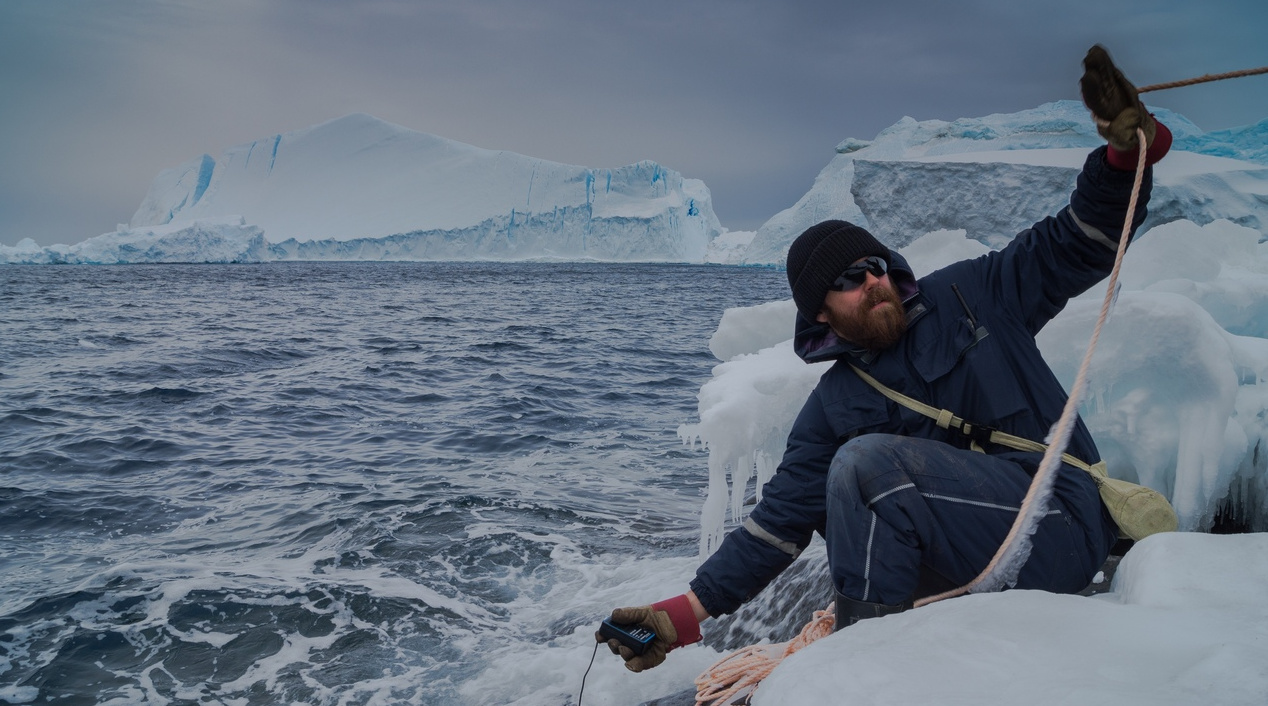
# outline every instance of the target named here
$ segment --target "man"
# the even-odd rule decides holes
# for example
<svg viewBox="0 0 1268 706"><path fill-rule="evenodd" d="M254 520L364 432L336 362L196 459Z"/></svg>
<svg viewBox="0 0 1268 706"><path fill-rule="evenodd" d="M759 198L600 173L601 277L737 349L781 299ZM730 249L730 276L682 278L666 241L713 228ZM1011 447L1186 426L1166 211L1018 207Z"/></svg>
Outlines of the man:
<svg viewBox="0 0 1268 706"><path fill-rule="evenodd" d="M860 370L893 390L972 422L1040 442L1062 413L1066 394L1042 357L1033 337L1073 298L1102 280L1111 271L1132 188L1137 154L1137 126L1146 132L1148 165L1164 157L1171 135L1146 112L1135 91L1098 45L1084 58L1083 96L1109 146L1090 153L1068 207L1023 232L1001 251L952 265L917 280L905 261L864 229L842 221L826 221L804 231L789 248L786 271L797 308L796 351L807 363L834 360L797 417L782 462L750 515L701 566L687 593L649 606L614 610L614 622L637 623L658 633L657 641L640 657L613 640L608 643L633 672L658 665L668 650L700 639L699 621L731 612L760 591L796 558L817 531L825 537L840 626L910 608L914 599L968 583L985 567L1007 535L1043 454L1018 451L936 424L934 420L886 398L860 375ZM1088 472L1062 464L1046 517L1038 523L1029 559L1020 571L1016 586L1071 594L1085 588L1106 557L1118 533ZM1090 464L1100 460L1094 441L1080 420L1066 452ZM1143 221L1152 179L1147 170L1131 231Z"/></svg>

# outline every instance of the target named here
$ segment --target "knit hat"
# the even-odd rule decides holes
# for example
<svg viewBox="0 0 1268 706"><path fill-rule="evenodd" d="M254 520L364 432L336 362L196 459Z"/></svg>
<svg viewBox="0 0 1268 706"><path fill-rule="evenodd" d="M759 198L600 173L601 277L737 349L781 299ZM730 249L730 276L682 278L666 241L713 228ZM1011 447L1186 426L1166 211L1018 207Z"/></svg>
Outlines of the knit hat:
<svg viewBox="0 0 1268 706"><path fill-rule="evenodd" d="M842 220L828 220L807 228L790 246L786 261L787 276L797 308L806 319L813 322L819 313L832 283L854 262L868 256L880 256L889 264L890 250L865 229Z"/></svg>

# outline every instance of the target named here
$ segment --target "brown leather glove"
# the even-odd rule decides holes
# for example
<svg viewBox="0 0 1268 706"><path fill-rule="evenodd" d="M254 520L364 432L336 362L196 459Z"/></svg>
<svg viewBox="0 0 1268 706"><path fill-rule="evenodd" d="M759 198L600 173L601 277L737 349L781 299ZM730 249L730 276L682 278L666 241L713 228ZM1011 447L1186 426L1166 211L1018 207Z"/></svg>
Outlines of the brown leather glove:
<svg viewBox="0 0 1268 706"><path fill-rule="evenodd" d="M1136 88L1113 63L1107 51L1100 45L1094 45L1087 53L1083 61L1085 71L1080 81L1080 85L1083 101L1093 115L1099 134L1106 139L1110 146L1122 152L1134 153L1138 150L1136 128L1141 128L1145 132L1147 148L1153 142L1156 132L1156 123L1139 98Z"/></svg>
<svg viewBox="0 0 1268 706"><path fill-rule="evenodd" d="M678 640L677 631L668 613L649 606L618 608L612 611L611 622L624 625L638 625L654 632L657 636L641 655L636 655L630 648L623 645L616 639L605 640L612 653L621 656L627 669L637 673L657 666L665 660L666 654ZM596 641L605 642L602 636L596 632Z"/></svg>
<svg viewBox="0 0 1268 706"><path fill-rule="evenodd" d="M657 636L642 654L638 655L615 639L605 640L611 651L624 659L626 668L636 673L662 664L668 651L702 640L700 623L695 615L687 595L683 594L648 606L615 609L611 615L611 622L624 625L634 624L652 631ZM600 634L596 632L596 641L606 642Z"/></svg>

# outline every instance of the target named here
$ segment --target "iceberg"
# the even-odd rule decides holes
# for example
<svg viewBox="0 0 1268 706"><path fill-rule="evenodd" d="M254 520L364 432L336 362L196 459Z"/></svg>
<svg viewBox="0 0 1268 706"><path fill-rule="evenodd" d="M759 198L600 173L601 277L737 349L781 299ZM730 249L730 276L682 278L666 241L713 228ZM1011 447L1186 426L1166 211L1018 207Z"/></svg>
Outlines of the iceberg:
<svg viewBox="0 0 1268 706"><path fill-rule="evenodd" d="M31 239L24 239L13 247L0 245L0 264L139 264L162 263L204 263L219 264L264 262L275 258L259 227L247 225L241 217L233 218L210 218L162 226L131 228L122 225L118 231L97 236L71 246L57 245L41 248Z"/></svg>
<svg viewBox="0 0 1268 706"><path fill-rule="evenodd" d="M795 204L760 226L743 260L749 264L783 264L789 243L806 228L825 219L839 218L863 225L891 247L903 247L929 231L964 229L970 237L996 249L1036 220L1036 214L1054 213L1066 203L1086 153L1103 143L1081 102L1059 101L1016 113L948 121L903 119L869 141L850 138L837 145L835 156L819 174L810 190ZM1172 129L1175 139L1171 154L1155 168L1155 187L1144 229L1181 219L1201 225L1223 219L1264 232L1268 227L1268 120L1243 128L1206 134L1182 116L1159 108L1155 114Z"/></svg>
<svg viewBox="0 0 1268 706"><path fill-rule="evenodd" d="M504 151L484 149L400 127L365 114L353 114L316 126L228 148L215 158L207 154L159 174L129 224L134 228L237 215L266 232L275 259L517 260L521 259L703 261L710 241L721 232L706 185L649 160L609 170L555 163Z"/></svg>

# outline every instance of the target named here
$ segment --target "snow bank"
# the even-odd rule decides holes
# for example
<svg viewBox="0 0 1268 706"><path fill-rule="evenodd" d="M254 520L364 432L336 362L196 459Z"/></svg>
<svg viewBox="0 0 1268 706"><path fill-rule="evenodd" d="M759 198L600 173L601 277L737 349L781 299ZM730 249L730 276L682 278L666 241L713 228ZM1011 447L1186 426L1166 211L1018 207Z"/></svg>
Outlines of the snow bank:
<svg viewBox="0 0 1268 706"><path fill-rule="evenodd" d="M1268 603L1262 587L1268 584L1268 534L1214 535L1177 533L1151 536L1134 547L1120 563L1111 592L1089 598L1021 590L965 596L904 613L858 623L808 646L785 660L757 689L753 704L917 706L932 704L1152 704L1262 705L1268 692L1268 670L1264 669L1268 632Z"/></svg>

